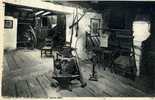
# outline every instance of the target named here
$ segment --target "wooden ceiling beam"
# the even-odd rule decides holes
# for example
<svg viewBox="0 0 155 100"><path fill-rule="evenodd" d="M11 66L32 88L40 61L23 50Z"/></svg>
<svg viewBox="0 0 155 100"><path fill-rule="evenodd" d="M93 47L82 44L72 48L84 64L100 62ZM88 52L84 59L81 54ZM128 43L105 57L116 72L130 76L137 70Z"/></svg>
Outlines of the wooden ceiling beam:
<svg viewBox="0 0 155 100"><path fill-rule="evenodd" d="M10 4L18 6L27 7L39 9L42 9L50 11L59 12L68 14L72 14L75 10L75 8L73 7L69 7L61 5L53 4L55 3L44 2L40 0L35 0L35 2L32 2L32 0L5 0L4 3Z"/></svg>

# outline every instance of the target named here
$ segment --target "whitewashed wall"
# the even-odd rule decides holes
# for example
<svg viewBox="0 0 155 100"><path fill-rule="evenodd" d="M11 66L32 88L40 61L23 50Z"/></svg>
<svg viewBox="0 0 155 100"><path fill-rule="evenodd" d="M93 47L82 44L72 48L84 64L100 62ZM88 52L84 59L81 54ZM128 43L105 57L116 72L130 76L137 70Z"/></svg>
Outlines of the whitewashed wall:
<svg viewBox="0 0 155 100"><path fill-rule="evenodd" d="M10 50L11 49L16 49L17 39L17 19L10 16L5 16L5 20L13 20L13 28L5 28L4 31L4 49Z"/></svg>
<svg viewBox="0 0 155 100"><path fill-rule="evenodd" d="M90 32L90 27L89 29L90 23L90 18L94 18L101 19L102 21L102 16L103 15L99 14L92 12L87 12L84 17L80 20L79 25L78 37L75 36L76 34L75 28L74 31L72 47L76 47L77 49L78 56L82 59L82 60L87 59L86 49L85 47L86 35L86 31L89 32ZM72 32L70 28L69 30L69 27L72 23L73 19L73 15L71 14L69 15L67 15L66 18L66 41L70 42L68 41L70 41L71 32ZM101 24L100 27L102 24L101 22ZM76 40L78 39L78 41ZM80 18L80 15L79 16ZM77 44L76 42L77 41Z"/></svg>

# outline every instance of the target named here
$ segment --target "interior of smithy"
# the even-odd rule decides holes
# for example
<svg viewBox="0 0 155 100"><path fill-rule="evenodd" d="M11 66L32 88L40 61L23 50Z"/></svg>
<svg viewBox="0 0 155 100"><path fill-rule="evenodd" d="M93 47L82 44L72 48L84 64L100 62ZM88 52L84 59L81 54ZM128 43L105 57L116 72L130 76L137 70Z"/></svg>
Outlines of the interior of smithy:
<svg viewBox="0 0 155 100"><path fill-rule="evenodd" d="M43 98L52 97L146 97L155 96L155 79L154 81L155 65L155 33L155 2L129 2L99 1L57 1L47 0L28 2L24 3L12 0L13 1L5 0L4 39L3 73L2 78L2 96L15 97L45 97Z"/></svg>

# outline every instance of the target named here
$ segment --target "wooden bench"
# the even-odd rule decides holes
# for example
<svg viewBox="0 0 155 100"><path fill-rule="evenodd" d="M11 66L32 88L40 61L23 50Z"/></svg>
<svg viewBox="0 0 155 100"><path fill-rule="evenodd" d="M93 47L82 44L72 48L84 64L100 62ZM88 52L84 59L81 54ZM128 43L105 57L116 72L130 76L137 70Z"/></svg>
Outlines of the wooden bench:
<svg viewBox="0 0 155 100"><path fill-rule="evenodd" d="M49 53L51 57L52 53L52 40L51 39L47 39L46 37L45 42L45 46L41 48L41 57L42 57L44 53L46 57L47 56L48 56Z"/></svg>

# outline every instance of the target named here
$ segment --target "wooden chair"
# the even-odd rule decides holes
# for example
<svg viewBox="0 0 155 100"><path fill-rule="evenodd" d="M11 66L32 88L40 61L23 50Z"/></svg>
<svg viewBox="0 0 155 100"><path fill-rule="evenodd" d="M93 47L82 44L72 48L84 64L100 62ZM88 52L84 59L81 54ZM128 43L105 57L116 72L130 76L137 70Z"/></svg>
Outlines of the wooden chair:
<svg viewBox="0 0 155 100"><path fill-rule="evenodd" d="M119 47L117 49L119 50L117 50L119 55L118 56L115 60L114 63L114 71L119 74L123 74L122 75L132 79L134 79L135 75L136 64L135 63L135 56L133 42L133 38L134 38L130 32L131 31L121 31L120 29L116 35L116 37L119 43Z"/></svg>
<svg viewBox="0 0 155 100"><path fill-rule="evenodd" d="M52 39L46 38L45 40L45 44L41 49L41 57L42 57L44 53L46 55L44 56L49 56L49 53L51 57L52 53L52 49L53 43Z"/></svg>

